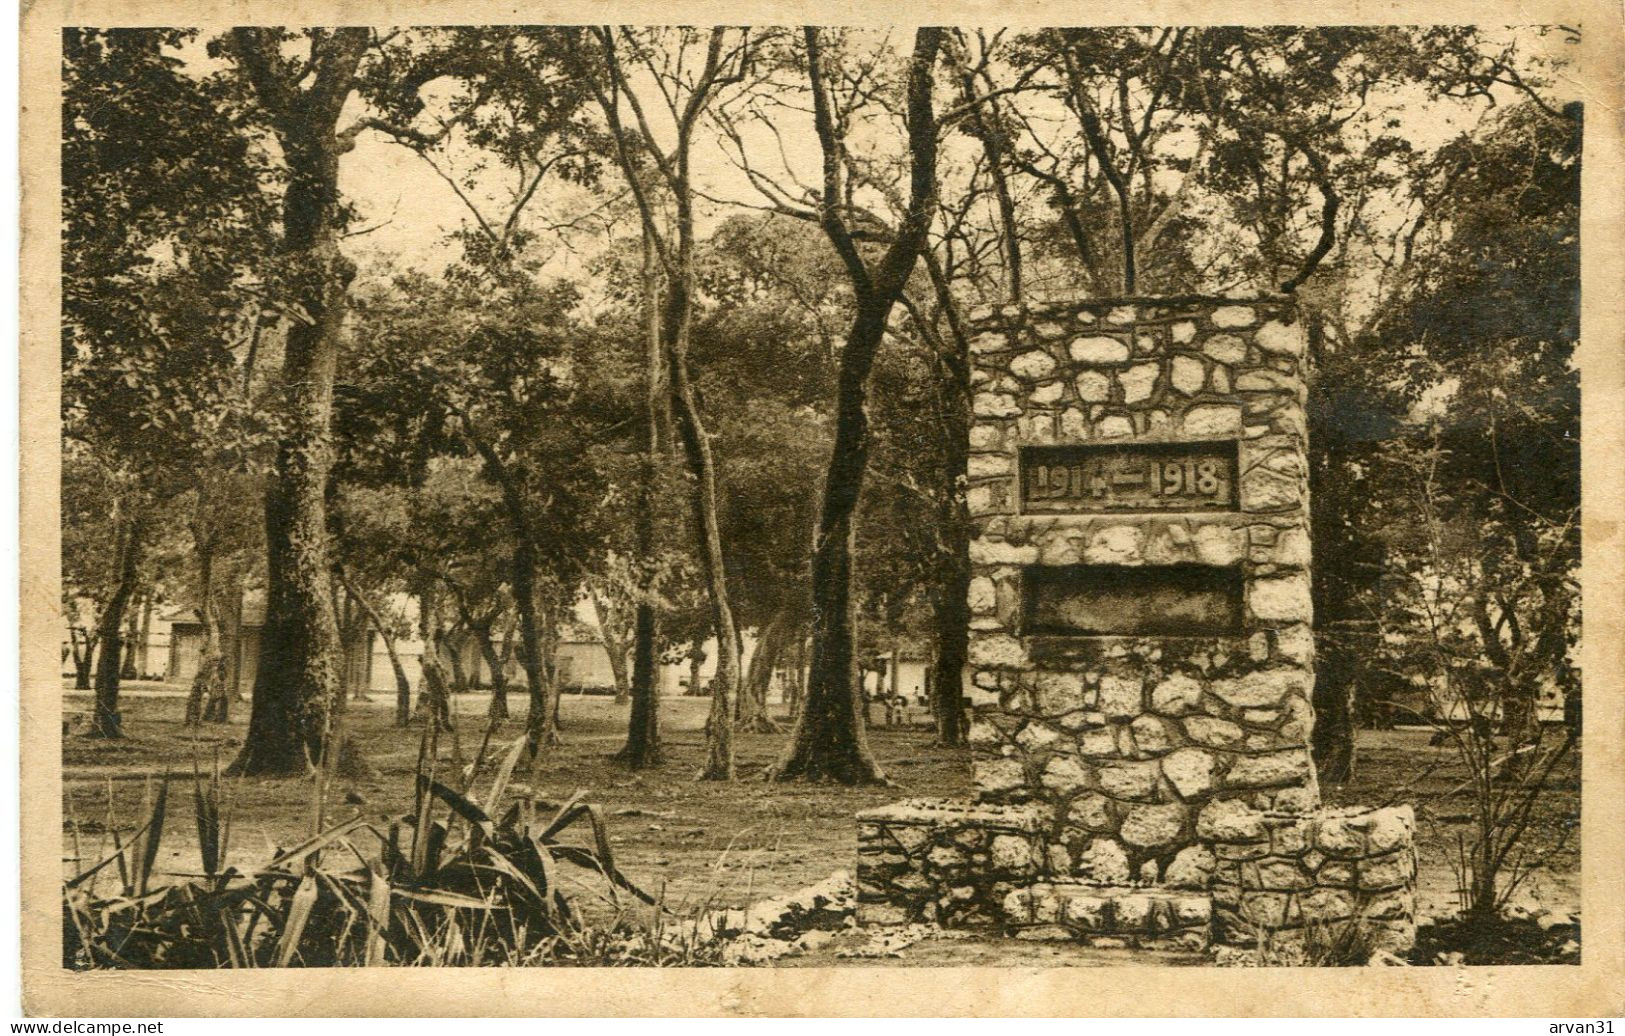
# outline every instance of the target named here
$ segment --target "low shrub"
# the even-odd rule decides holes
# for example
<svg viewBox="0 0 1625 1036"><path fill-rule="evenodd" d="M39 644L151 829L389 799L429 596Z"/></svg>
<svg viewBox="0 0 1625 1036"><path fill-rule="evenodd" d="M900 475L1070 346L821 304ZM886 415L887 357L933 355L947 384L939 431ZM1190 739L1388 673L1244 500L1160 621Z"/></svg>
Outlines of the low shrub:
<svg viewBox="0 0 1625 1036"><path fill-rule="evenodd" d="M617 965L697 965L716 962L720 952L708 939L685 935L665 908L617 870L600 811L577 795L558 808L539 811L525 794L502 806L524 739L512 746L482 797L466 789L480 763L467 767L465 787L458 790L436 773L435 733L427 731L420 749L413 812L380 830L361 816L325 827L321 822L324 775L318 774L312 837L248 871L226 864L230 829L228 795L217 762L210 776L194 773L192 796L203 871L161 885L154 870L171 795L167 780L154 786L145 823L126 840L113 833L114 852L63 883L64 966L75 968L199 968L312 966ZM584 918L571 897L590 887L605 907ZM589 883L564 887L565 869L588 872ZM579 845L561 840L573 830L585 834Z"/></svg>

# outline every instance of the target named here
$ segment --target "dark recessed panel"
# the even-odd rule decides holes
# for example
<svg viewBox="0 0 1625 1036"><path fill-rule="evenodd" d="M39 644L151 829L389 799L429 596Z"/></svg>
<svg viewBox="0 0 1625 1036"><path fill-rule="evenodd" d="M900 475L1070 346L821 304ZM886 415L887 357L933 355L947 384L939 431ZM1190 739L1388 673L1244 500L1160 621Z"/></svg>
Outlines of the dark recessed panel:
<svg viewBox="0 0 1625 1036"><path fill-rule="evenodd" d="M1152 566L1077 565L1073 566L1028 566L1023 573L1023 636L1179 636L1230 635L1242 632L1243 580L1240 569L1192 565Z"/></svg>
<svg viewBox="0 0 1625 1036"><path fill-rule="evenodd" d="M1025 513L1065 513L1230 510L1236 509L1237 447L1234 441L1216 442L1050 446L1024 447L1020 454L1021 509Z"/></svg>

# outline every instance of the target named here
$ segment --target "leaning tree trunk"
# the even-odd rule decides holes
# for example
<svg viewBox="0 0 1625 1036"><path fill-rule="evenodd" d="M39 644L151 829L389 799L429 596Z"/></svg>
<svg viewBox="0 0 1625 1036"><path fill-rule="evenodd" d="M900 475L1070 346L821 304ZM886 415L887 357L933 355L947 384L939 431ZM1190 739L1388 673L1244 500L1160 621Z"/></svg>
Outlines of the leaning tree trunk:
<svg viewBox="0 0 1625 1036"><path fill-rule="evenodd" d="M395 726L404 728L410 724L411 688L392 632L384 622L381 615L368 598L358 592L353 584L345 576L342 569L336 569L336 575L343 584L348 595L362 610L383 643L392 668L396 687L396 707Z"/></svg>
<svg viewBox="0 0 1625 1036"><path fill-rule="evenodd" d="M505 660L492 643L489 625L469 628L476 638L481 654L490 673L490 688L491 698L487 713L488 723L499 723L507 719Z"/></svg>
<svg viewBox="0 0 1625 1036"><path fill-rule="evenodd" d="M595 619L600 641L606 653L614 686L614 702L618 705L627 703L631 694L630 681L627 665L628 646L622 635L620 616L603 601L597 591L593 590L588 595Z"/></svg>
<svg viewBox="0 0 1625 1036"><path fill-rule="evenodd" d="M738 692L740 672L738 639L727 581L718 513L716 463L709 434L704 425L687 369L687 340L691 316L690 285L680 280L669 288L664 319L677 428L692 477L692 505L718 649L717 666L711 689L711 706L706 728L706 759L699 778L706 780L732 780L734 776L732 703Z"/></svg>
<svg viewBox="0 0 1625 1036"><path fill-rule="evenodd" d="M123 653L123 629L126 610L136 589L144 531L142 519L134 516L122 516L116 527L115 542L118 582L100 617L98 638L100 645L94 683L95 703L88 736L106 738L123 737L119 697Z"/></svg>
<svg viewBox="0 0 1625 1036"><path fill-rule="evenodd" d="M233 771L245 775L301 775L327 756L330 716L337 692L338 631L332 603L326 496L333 455L331 424L334 383L348 288L356 269L338 248L344 212L338 181L340 155L354 142L341 139L336 125L354 84L355 73L372 37L369 29L342 28L312 41L311 81L307 87L283 66L280 35L253 27L232 30L232 50L276 132L286 168L281 250L290 267L285 289L287 308L300 314L288 324L280 382L282 434L265 496L267 600L249 727Z"/></svg>

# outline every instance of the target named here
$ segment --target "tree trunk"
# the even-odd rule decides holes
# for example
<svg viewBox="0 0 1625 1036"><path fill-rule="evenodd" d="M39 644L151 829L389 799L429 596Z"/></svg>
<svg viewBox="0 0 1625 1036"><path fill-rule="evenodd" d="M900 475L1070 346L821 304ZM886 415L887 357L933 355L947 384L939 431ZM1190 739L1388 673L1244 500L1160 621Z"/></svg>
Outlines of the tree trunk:
<svg viewBox="0 0 1625 1036"><path fill-rule="evenodd" d="M600 641L607 655L615 691L614 700L617 705L625 704L629 700L631 692L627 663L628 644L612 627L618 624L619 617L594 589L588 593L588 598L592 607Z"/></svg>
<svg viewBox="0 0 1625 1036"><path fill-rule="evenodd" d="M476 638L483 659L490 673L490 684L491 702L487 712L487 721L493 723L499 723L507 719L505 660L498 652L492 642L490 626L470 626L471 633ZM500 710L497 703L500 699Z"/></svg>
<svg viewBox="0 0 1625 1036"><path fill-rule="evenodd" d="M215 601L214 550L199 525L193 525L199 571L197 614L204 630L204 642L198 669L189 692L183 720L187 726L196 726L205 721L226 722L228 714L226 687L227 663Z"/></svg>
<svg viewBox="0 0 1625 1036"><path fill-rule="evenodd" d="M141 678L142 671L138 665L137 654L140 643L140 608L126 608L125 640L120 674L121 680L133 681Z"/></svg>
<svg viewBox="0 0 1625 1036"><path fill-rule="evenodd" d="M243 632L243 575L239 572L236 577L233 591L229 599L230 603L226 625L228 669L226 682L229 701L233 704L241 703L246 700L242 692Z"/></svg>
<svg viewBox="0 0 1625 1036"><path fill-rule="evenodd" d="M75 676L74 690L87 691L92 688L92 672L97 640L95 635L89 630L70 629L70 644L73 654Z"/></svg>
<svg viewBox="0 0 1625 1036"><path fill-rule="evenodd" d="M488 721L500 723L506 721L511 714L508 699L508 668L514 654L514 649L517 632L517 618L510 618L504 633L502 650L493 668L491 699L488 711Z"/></svg>
<svg viewBox="0 0 1625 1036"><path fill-rule="evenodd" d="M526 753L532 760L536 759L544 748L555 746L559 741L542 656L542 632L538 614L534 551L528 539L520 538L513 559L515 599L520 618L524 667L529 695L529 704L526 725Z"/></svg>
<svg viewBox="0 0 1625 1036"><path fill-rule="evenodd" d="M450 708L450 695L446 671L442 658L442 642L433 577L425 575L422 579L418 595L419 605L419 632L422 648L417 713L438 730L449 730L453 726Z"/></svg>
<svg viewBox="0 0 1625 1036"><path fill-rule="evenodd" d="M356 70L372 36L366 28L339 28L312 42L314 75L309 87L301 87L282 66L280 37L261 29L233 29L233 48L276 132L286 169L281 250L298 272L288 280L289 308L301 314L288 325L281 378L283 431L266 494L267 602L249 726L233 772L246 775L302 775L327 756L330 715L337 691L338 634L331 596L326 490L333 457L331 423L334 382L348 287L356 269L338 249L343 212L338 183L339 158L351 143L339 140L336 123L353 87Z"/></svg>
<svg viewBox="0 0 1625 1036"><path fill-rule="evenodd" d="M654 514L656 505L655 488L663 457L670 418L670 395L660 331L659 266L654 241L647 226L642 231L642 270L645 322L645 419L647 423L644 476L640 481L636 530L638 555L647 565L656 554ZM653 601L654 586L642 584L635 607L630 685L631 703L627 741L616 758L632 769L652 768L661 762L658 712L659 694L656 652L657 618Z"/></svg>
<svg viewBox="0 0 1625 1036"><path fill-rule="evenodd" d="M701 696L701 668L707 656L702 646L697 643L692 645L688 654L689 672L688 696Z"/></svg>
<svg viewBox="0 0 1625 1036"><path fill-rule="evenodd" d="M150 592L144 595L135 654L137 672L143 680L151 674L150 661L150 648L151 626L154 607L154 595Z"/></svg>
<svg viewBox="0 0 1625 1036"><path fill-rule="evenodd" d="M940 521L946 554L944 580L934 597L935 647L930 681L937 743L944 746L960 746L967 742L964 704L963 675L967 659L970 616L968 597L972 571L969 557L970 525L963 492L968 461L968 398L960 415L957 407L945 427L944 499Z"/></svg>
<svg viewBox="0 0 1625 1036"><path fill-rule="evenodd" d="M448 689L454 693L467 691L471 685L462 660L463 648L468 634L466 627L457 627L441 639L446 648L445 654L450 670Z"/></svg>
<svg viewBox="0 0 1625 1036"><path fill-rule="evenodd" d="M115 544L119 582L100 616L98 637L100 648L94 682L95 704L88 736L104 738L119 738L123 736L119 697L123 654L123 631L126 609L135 593L144 534L143 519L125 513L116 523Z"/></svg>
<svg viewBox="0 0 1625 1036"><path fill-rule="evenodd" d="M692 504L718 648L717 668L712 681L712 703L707 728L706 760L699 778L706 780L733 780L734 774L732 739L732 702L738 693L740 670L736 627L727 583L718 512L716 464L709 435L702 420L687 368L687 341L691 319L690 286L682 280L692 280L692 263L687 263L684 277L669 288L664 324L669 356L676 424L692 476Z"/></svg>
<svg viewBox="0 0 1625 1036"><path fill-rule="evenodd" d="M824 168L820 223L847 269L857 301L838 369L834 436L812 556L812 655L806 701L788 747L770 773L777 780L832 780L846 784L882 782L886 779L869 749L863 722L855 652L855 600L852 594L854 519L868 458L869 432L866 410L868 378L892 310L925 245L935 199L937 129L932 100L933 71L943 31L928 27L917 29L907 85L907 124L910 160L910 202L897 233L874 269L866 262L845 223L843 209L846 141L840 137L820 62L819 29L806 27L808 75Z"/></svg>
<svg viewBox="0 0 1625 1036"><path fill-rule="evenodd" d="M657 767L662 760L658 718L659 690L654 651L655 633L655 612L653 606L641 601L636 610L632 679L632 699L627 741L615 758L634 770Z"/></svg>
<svg viewBox="0 0 1625 1036"><path fill-rule="evenodd" d="M1313 724L1310 737L1311 755L1319 782L1322 786L1342 785L1352 778L1355 764L1356 671L1358 664L1350 647L1317 630L1316 674L1312 694Z"/></svg>
<svg viewBox="0 0 1625 1036"><path fill-rule="evenodd" d="M773 674L782 656L793 629L792 617L786 610L776 612L762 632L748 667L741 693L738 720L739 729L760 733L777 733L780 729L769 714L767 700Z"/></svg>
<svg viewBox="0 0 1625 1036"><path fill-rule="evenodd" d="M381 615L368 598L358 592L354 585L346 578L342 569L337 569L336 574L343 584L347 593L360 607L383 643L392 668L396 686L396 709L395 726L404 728L410 724L410 683L399 655L393 634L383 620Z"/></svg>

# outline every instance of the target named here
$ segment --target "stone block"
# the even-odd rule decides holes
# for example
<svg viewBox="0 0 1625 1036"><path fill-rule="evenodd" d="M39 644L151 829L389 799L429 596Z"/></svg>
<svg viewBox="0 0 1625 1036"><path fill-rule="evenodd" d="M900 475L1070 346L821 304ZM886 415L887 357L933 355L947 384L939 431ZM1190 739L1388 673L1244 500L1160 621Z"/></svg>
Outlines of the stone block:
<svg viewBox="0 0 1625 1036"><path fill-rule="evenodd" d="M1114 928L1118 934L1137 933L1147 931L1151 928L1153 902L1150 896L1142 893L1130 893L1115 897L1112 901Z"/></svg>
<svg viewBox="0 0 1625 1036"><path fill-rule="evenodd" d="M1104 439L1123 438L1134 435L1135 431L1133 423L1128 417L1121 415L1111 415L1101 419L1096 429L1099 436Z"/></svg>
<svg viewBox="0 0 1625 1036"><path fill-rule="evenodd" d="M1236 364L1245 362L1247 355L1247 345L1244 339L1232 334L1218 334L1208 337L1202 347L1205 354L1222 364Z"/></svg>
<svg viewBox="0 0 1625 1036"><path fill-rule="evenodd" d="M1407 886L1414 878L1414 858L1409 849L1359 861L1357 865L1358 888L1366 892L1381 891Z"/></svg>
<svg viewBox="0 0 1625 1036"><path fill-rule="evenodd" d="M1266 622L1307 622L1311 620L1313 611L1309 577L1305 572L1280 577L1251 579L1247 588L1247 606L1255 619Z"/></svg>
<svg viewBox="0 0 1625 1036"><path fill-rule="evenodd" d="M972 450L995 450L1001 448L1003 444L1003 426L996 424L983 422L972 426L969 435L969 445Z"/></svg>
<svg viewBox="0 0 1625 1036"><path fill-rule="evenodd" d="M1256 884L1258 888L1277 891L1294 891L1309 888L1314 884L1310 875L1306 874L1295 860L1276 858L1264 858L1249 866L1256 868ZM1242 874L1248 873L1245 867ZM1248 884L1244 879L1244 887Z"/></svg>
<svg viewBox="0 0 1625 1036"><path fill-rule="evenodd" d="M1211 313L1210 319L1215 327L1226 328L1242 328L1252 326L1256 321L1256 315L1252 307L1235 305L1219 307Z"/></svg>
<svg viewBox="0 0 1625 1036"><path fill-rule="evenodd" d="M1101 792L1113 799L1133 801L1151 801L1157 793L1158 765L1153 761L1124 761L1099 765L1098 770L1098 785Z"/></svg>
<svg viewBox="0 0 1625 1036"><path fill-rule="evenodd" d="M1201 749L1187 747L1174 750L1162 760L1162 772L1179 796L1187 800L1199 797L1210 791L1214 783L1215 759L1212 753Z"/></svg>
<svg viewBox="0 0 1625 1036"><path fill-rule="evenodd" d="M1013 460L1008 454L1000 453L991 454L974 454L967 459L967 474L972 478L1004 476L1012 474L1014 470Z"/></svg>
<svg viewBox="0 0 1625 1036"><path fill-rule="evenodd" d="M1200 704L1203 688L1201 682L1190 676L1182 674L1174 674L1159 682L1151 691L1151 706L1158 713L1168 716L1181 716L1196 710Z"/></svg>
<svg viewBox="0 0 1625 1036"><path fill-rule="evenodd" d="M1180 804L1144 804L1131 807L1125 817L1119 833L1124 842L1140 848L1160 848L1175 844L1182 834L1187 814L1186 807Z"/></svg>
<svg viewBox="0 0 1625 1036"><path fill-rule="evenodd" d="M997 834L992 837L990 848L990 861L993 868L998 871L1024 873L1033 873L1037 871L1038 862L1034 855L1032 842L1030 838L1007 834Z"/></svg>
<svg viewBox="0 0 1625 1036"><path fill-rule="evenodd" d="M1055 756L1050 759L1043 768L1040 778L1040 785L1045 790L1067 795L1086 787L1090 781L1090 772L1081 761L1069 756Z"/></svg>
<svg viewBox="0 0 1625 1036"><path fill-rule="evenodd" d="M1119 381L1122 391L1123 402L1127 404L1143 402L1151 397L1155 389L1160 373L1160 365L1154 362L1133 365L1119 375Z"/></svg>
<svg viewBox="0 0 1625 1036"><path fill-rule="evenodd" d="M1126 363L1131 355L1128 344L1120 338L1096 335L1074 339L1069 346L1069 356L1074 362L1101 365L1110 365Z"/></svg>
<svg viewBox="0 0 1625 1036"><path fill-rule="evenodd" d="M1019 639L1010 635L973 632L969 644L969 662L974 665L990 667L1017 668L1023 667L1027 661L1026 651Z"/></svg>
<svg viewBox="0 0 1625 1036"><path fill-rule="evenodd" d="M1174 742L1163 720L1156 716L1148 714L1144 714L1135 718L1130 725L1138 754L1160 754L1172 749Z"/></svg>
<svg viewBox="0 0 1625 1036"><path fill-rule="evenodd" d="M979 792L996 794L1010 792L1025 786L1026 780L1024 769L1018 759L998 758L996 759L977 759L973 761L974 779Z"/></svg>
<svg viewBox="0 0 1625 1036"><path fill-rule="evenodd" d="M1414 810L1409 804L1376 810L1370 814L1366 833L1371 851L1383 852L1411 846L1414 838Z"/></svg>
<svg viewBox="0 0 1625 1036"><path fill-rule="evenodd" d="M1234 436L1240 432L1242 424L1241 407L1231 404L1200 404L1189 408L1184 414L1182 420L1182 429L1185 435L1208 437Z"/></svg>
<svg viewBox="0 0 1625 1036"><path fill-rule="evenodd" d="M1113 824L1113 819L1108 807L1108 800L1097 792L1087 792L1076 797L1070 802L1066 815L1066 824L1092 831L1105 830Z"/></svg>
<svg viewBox="0 0 1625 1036"><path fill-rule="evenodd" d="M970 581L967 597L967 603L970 611L974 614L987 614L993 611L996 600L995 586L992 580L984 576L976 576Z"/></svg>
<svg viewBox="0 0 1625 1036"><path fill-rule="evenodd" d="M1125 885L1131 880L1132 874L1126 852L1120 844L1109 838L1100 837L1092 840L1077 860L1076 869L1080 875L1097 884L1110 885Z"/></svg>
<svg viewBox="0 0 1625 1036"><path fill-rule="evenodd" d="M1267 322L1256 331L1253 339L1261 349L1269 353L1292 356L1302 356L1307 348L1307 324L1301 320L1288 324L1278 320L1272 320Z"/></svg>
<svg viewBox="0 0 1625 1036"><path fill-rule="evenodd" d="M983 392L976 394L973 400L973 413L980 418L988 417L997 418L1013 417L1021 413L1023 409L1013 396L1001 393Z"/></svg>
<svg viewBox="0 0 1625 1036"><path fill-rule="evenodd" d="M1229 721L1208 716L1191 716L1184 720L1184 728L1188 736L1199 744L1211 747L1226 747L1240 741L1244 733L1240 726Z"/></svg>
<svg viewBox="0 0 1625 1036"><path fill-rule="evenodd" d="M1019 355L1010 361L1009 368L1015 376L1028 380L1035 380L1048 376L1056 369L1056 361L1048 352L1041 350L1033 350Z"/></svg>
<svg viewBox="0 0 1625 1036"><path fill-rule="evenodd" d="M1195 357L1182 355L1174 357L1170 365L1170 383L1175 390L1186 396L1194 396L1201 392L1207 380L1207 371L1201 360Z"/></svg>
<svg viewBox="0 0 1625 1036"><path fill-rule="evenodd" d="M1029 395L1029 402L1039 406L1050 406L1060 401L1064 393L1065 387L1060 381L1049 381L1035 387Z"/></svg>
<svg viewBox="0 0 1625 1036"><path fill-rule="evenodd" d="M1192 845L1179 850L1167 866L1162 877L1163 883L1172 888L1195 889L1206 889L1212 880L1217 862L1209 849L1200 845Z"/></svg>
<svg viewBox="0 0 1625 1036"><path fill-rule="evenodd" d="M1199 813L1197 825L1197 835L1204 840L1211 842L1237 842L1268 841L1262 814L1237 800L1223 799L1210 802Z"/></svg>
<svg viewBox="0 0 1625 1036"><path fill-rule="evenodd" d="M1142 681L1137 677L1108 674L1100 678L1097 702L1099 709L1108 717L1118 719L1130 719L1141 714L1144 709Z"/></svg>
<svg viewBox="0 0 1625 1036"><path fill-rule="evenodd" d="M1226 704L1240 709L1253 709L1280 706L1288 696L1307 697L1310 675L1306 670L1290 667L1277 667L1213 681L1209 688L1214 695Z"/></svg>
<svg viewBox="0 0 1625 1036"><path fill-rule="evenodd" d="M1007 346L1007 340L1003 334L987 332L978 335L970 341L969 348L973 354L984 355L1004 350Z"/></svg>
<svg viewBox="0 0 1625 1036"><path fill-rule="evenodd" d="M1295 749L1238 757L1223 778L1223 786L1230 788L1255 788L1304 783L1309 778L1311 766L1307 748Z"/></svg>

